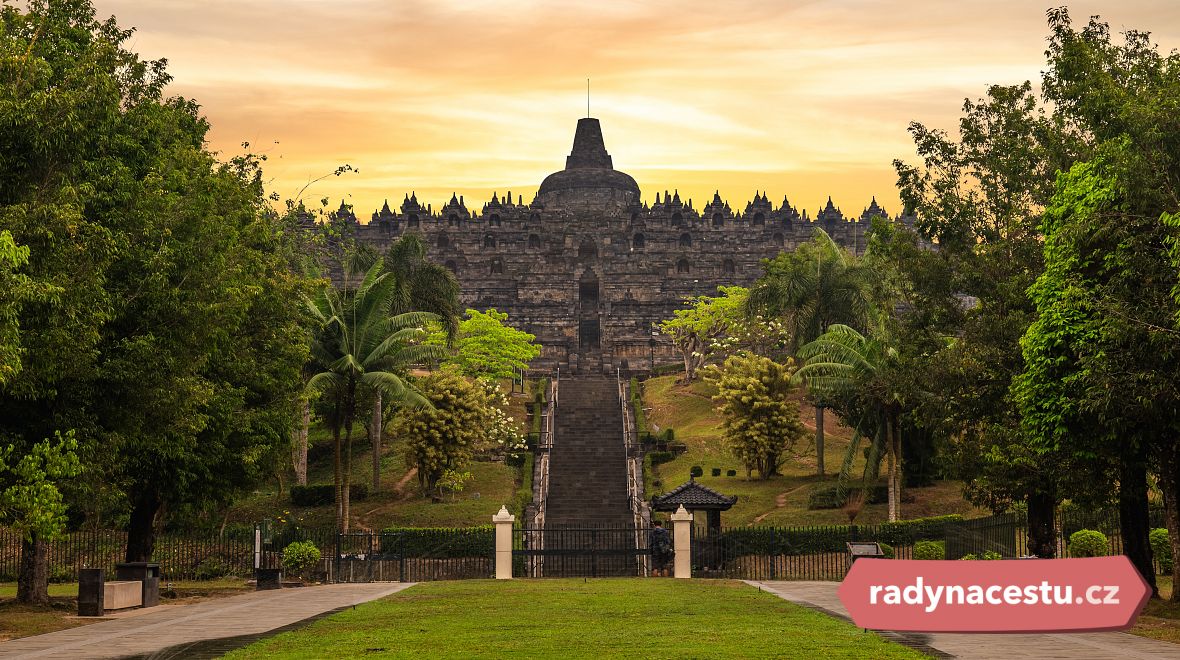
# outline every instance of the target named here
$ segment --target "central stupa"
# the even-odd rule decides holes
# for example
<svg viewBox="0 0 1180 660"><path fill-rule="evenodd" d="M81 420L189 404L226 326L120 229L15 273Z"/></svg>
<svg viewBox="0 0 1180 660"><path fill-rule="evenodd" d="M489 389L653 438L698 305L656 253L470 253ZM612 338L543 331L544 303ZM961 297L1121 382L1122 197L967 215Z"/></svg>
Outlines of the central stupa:
<svg viewBox="0 0 1180 660"><path fill-rule="evenodd" d="M566 169L555 172L544 179L538 191L536 201L545 208L600 210L611 208L627 208L640 202L640 191L636 181L630 176L613 168L612 159L605 147L600 124L597 118L583 118L578 121L572 149L566 161Z"/></svg>

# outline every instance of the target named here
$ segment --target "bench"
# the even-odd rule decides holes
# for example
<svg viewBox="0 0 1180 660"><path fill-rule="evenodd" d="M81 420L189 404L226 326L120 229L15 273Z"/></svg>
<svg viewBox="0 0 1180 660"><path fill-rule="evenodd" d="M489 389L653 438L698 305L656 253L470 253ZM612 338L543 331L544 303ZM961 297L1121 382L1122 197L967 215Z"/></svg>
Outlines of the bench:
<svg viewBox="0 0 1180 660"><path fill-rule="evenodd" d="M103 604L105 610L115 610L141 606L143 602L142 585L141 581L113 581L104 583L104 593Z"/></svg>
<svg viewBox="0 0 1180 660"><path fill-rule="evenodd" d="M81 569L79 576L78 607L79 616L103 616L107 610L114 610L138 607L152 607L159 604L159 564L141 562L137 563L126 563L117 565L116 580L106 582L103 569L91 568Z"/></svg>

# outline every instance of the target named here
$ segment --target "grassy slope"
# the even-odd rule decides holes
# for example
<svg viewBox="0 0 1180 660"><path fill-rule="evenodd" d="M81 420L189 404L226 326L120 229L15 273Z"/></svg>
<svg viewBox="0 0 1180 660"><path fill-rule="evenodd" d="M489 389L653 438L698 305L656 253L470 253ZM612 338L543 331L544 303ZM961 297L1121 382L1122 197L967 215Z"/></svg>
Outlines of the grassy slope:
<svg viewBox="0 0 1180 660"><path fill-rule="evenodd" d="M767 480L747 479L742 465L731 453L722 439L721 421L712 404L713 387L699 381L687 387L676 382L678 376L666 376L646 381L644 385L645 406L649 407L649 423L675 429L676 439L688 447L687 453L656 469L662 486L652 489L653 476L648 477L649 493L669 490L688 479L692 466L699 465L705 470L700 482L725 494L739 496L739 502L721 517L724 525L744 525L757 521L762 524L791 525L847 524L847 515L841 510L807 510L808 495L822 483L834 484L853 432L829 411L825 416L825 464L828 477L822 480L815 476L814 409L800 400L801 418L812 435L793 449L794 453L783 468L784 475ZM942 482L928 488L908 489L916 502L902 506L903 517L910 518L953 513L986 515L962 500L960 482ZM858 523L880 522L887 518L886 504L867 505L856 519ZM865 461L859 454L853 466L853 474L859 476ZM711 468L722 468L722 477L711 477ZM737 471L737 477L723 476L730 468Z"/></svg>
<svg viewBox="0 0 1180 660"><path fill-rule="evenodd" d="M383 443L381 491L363 501L351 503L353 525L359 529L379 529L390 526L465 526L489 524L492 516L504 503L511 507L514 496L516 471L501 462L474 461L466 468L473 476L461 493L446 496L441 504L419 494L417 478L411 478L400 493L393 489L408 473L404 453L404 443L387 434ZM291 504L288 491L293 482L293 473L288 468L283 480L284 492L280 493L277 480L267 484L236 504L231 511L230 521L248 523L276 517L300 521L305 527L331 527L334 523L334 506L296 507ZM309 445L323 448L312 452L315 457L309 465L308 484L332 484L334 479L331 431L326 427L314 423L309 436ZM354 427L352 470L352 482L372 486L371 448L363 427ZM523 427L525 418L524 397L511 397L510 415Z"/></svg>
<svg viewBox="0 0 1180 660"><path fill-rule="evenodd" d="M797 606L738 582L618 579L608 580L463 581L420 584L381 601L368 603L229 654L227 658L318 658L322 657L589 658L625 657L640 658L919 658L924 656L828 616Z"/></svg>

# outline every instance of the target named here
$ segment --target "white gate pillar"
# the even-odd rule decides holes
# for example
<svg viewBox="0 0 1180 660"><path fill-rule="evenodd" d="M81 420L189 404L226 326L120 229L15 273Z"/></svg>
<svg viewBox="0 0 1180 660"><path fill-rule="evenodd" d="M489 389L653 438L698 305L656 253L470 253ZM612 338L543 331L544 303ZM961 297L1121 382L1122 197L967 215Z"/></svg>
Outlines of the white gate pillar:
<svg viewBox="0 0 1180 660"><path fill-rule="evenodd" d="M693 514L689 512L682 505L669 517L673 524L674 560L674 566L673 577L678 578L691 578L691 531L693 519Z"/></svg>
<svg viewBox="0 0 1180 660"><path fill-rule="evenodd" d="M506 506L502 506L501 510L492 517L495 525L495 579L512 579L512 566L513 562L512 549L512 541L513 525L516 517L508 511Z"/></svg>

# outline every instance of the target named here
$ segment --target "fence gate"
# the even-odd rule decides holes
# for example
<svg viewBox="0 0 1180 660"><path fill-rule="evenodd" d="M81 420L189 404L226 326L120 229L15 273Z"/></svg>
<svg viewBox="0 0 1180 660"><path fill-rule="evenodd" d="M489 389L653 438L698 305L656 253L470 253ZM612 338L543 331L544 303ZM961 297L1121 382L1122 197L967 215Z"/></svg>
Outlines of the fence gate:
<svg viewBox="0 0 1180 660"><path fill-rule="evenodd" d="M651 529L627 527L584 527L570 528L549 526L543 529L518 527L513 530L513 577L632 577L649 575L651 564L648 543Z"/></svg>

